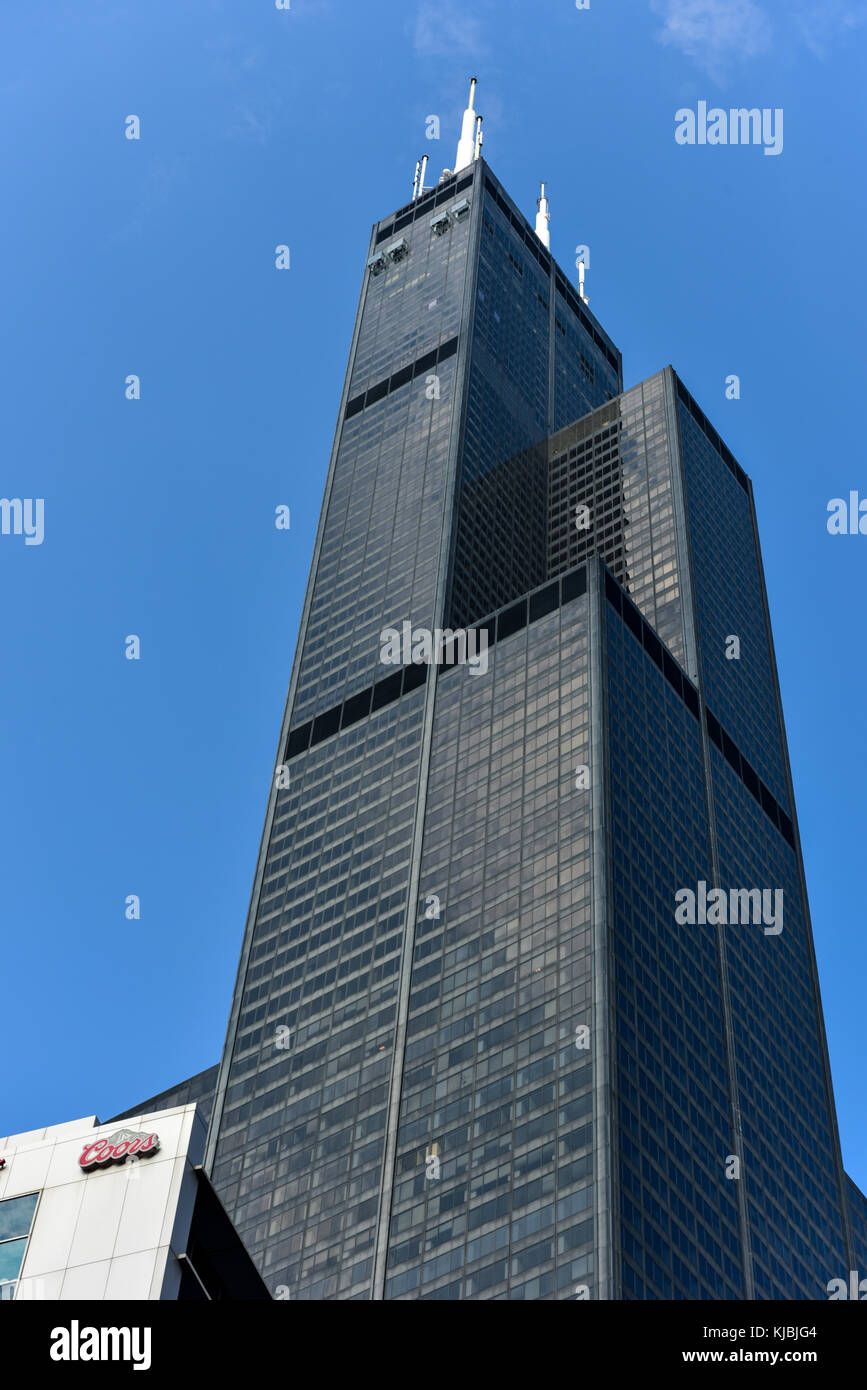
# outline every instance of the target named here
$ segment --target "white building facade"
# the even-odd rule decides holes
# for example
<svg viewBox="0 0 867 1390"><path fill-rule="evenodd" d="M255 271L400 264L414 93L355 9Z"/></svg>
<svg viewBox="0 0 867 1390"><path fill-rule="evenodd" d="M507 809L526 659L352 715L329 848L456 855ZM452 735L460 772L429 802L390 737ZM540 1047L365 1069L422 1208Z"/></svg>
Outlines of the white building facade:
<svg viewBox="0 0 867 1390"><path fill-rule="evenodd" d="M194 1104L102 1124L93 1116L0 1139L0 1300L157 1300L268 1299L268 1293L201 1168L207 1129Z"/></svg>

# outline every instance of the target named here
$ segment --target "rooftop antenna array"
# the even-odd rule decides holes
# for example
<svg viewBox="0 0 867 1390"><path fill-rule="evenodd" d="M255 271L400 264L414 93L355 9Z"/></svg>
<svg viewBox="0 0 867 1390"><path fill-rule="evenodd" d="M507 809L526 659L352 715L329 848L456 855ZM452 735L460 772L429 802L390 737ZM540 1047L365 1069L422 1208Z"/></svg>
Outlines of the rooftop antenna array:
<svg viewBox="0 0 867 1390"><path fill-rule="evenodd" d="M458 144L454 169L444 169L439 180L440 185L459 171L481 158L483 139L483 117L475 111L476 76L470 79L469 101L463 115L461 133ZM535 225L536 234L546 249L550 251L550 206L546 191L546 183L541 182ZM425 190L425 178L429 155L424 155L422 159L416 162L413 184L413 201L417 200ZM583 260L577 263L579 296L583 303L588 304L589 300L585 290L586 267Z"/></svg>

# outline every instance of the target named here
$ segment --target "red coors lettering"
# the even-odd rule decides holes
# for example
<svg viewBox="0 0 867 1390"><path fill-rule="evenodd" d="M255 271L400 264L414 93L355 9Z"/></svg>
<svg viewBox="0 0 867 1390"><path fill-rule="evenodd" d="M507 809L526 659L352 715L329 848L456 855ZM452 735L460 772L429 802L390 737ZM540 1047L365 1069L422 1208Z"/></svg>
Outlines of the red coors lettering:
<svg viewBox="0 0 867 1390"><path fill-rule="evenodd" d="M105 1139L95 1140L85 1146L79 1160L80 1167L85 1171L114 1162L123 1163L129 1155L147 1156L155 1152L159 1145L159 1136L153 1132L147 1134L139 1133L129 1130L120 1130Z"/></svg>
<svg viewBox="0 0 867 1390"><path fill-rule="evenodd" d="M109 1147L107 1141L101 1140L86 1146L79 1160L80 1166L84 1169L90 1169L98 1164L108 1161L106 1151Z"/></svg>

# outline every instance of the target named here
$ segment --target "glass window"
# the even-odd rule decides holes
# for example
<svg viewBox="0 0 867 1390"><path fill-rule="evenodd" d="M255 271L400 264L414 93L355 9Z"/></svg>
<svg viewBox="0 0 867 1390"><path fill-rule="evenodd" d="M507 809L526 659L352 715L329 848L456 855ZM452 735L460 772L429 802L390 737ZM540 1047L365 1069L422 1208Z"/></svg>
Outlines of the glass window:
<svg viewBox="0 0 867 1390"><path fill-rule="evenodd" d="M0 1300L8 1301L14 1297L15 1283L20 1271L39 1194L29 1194L0 1202Z"/></svg>
<svg viewBox="0 0 867 1390"><path fill-rule="evenodd" d="M13 1198L0 1202L0 1241L4 1241L12 1237L25 1236L29 1234L33 1216L38 1198L38 1194L30 1194L22 1197Z"/></svg>
<svg viewBox="0 0 867 1390"><path fill-rule="evenodd" d="M16 1279L20 1270L28 1237L0 1243L0 1281L4 1281Z"/></svg>

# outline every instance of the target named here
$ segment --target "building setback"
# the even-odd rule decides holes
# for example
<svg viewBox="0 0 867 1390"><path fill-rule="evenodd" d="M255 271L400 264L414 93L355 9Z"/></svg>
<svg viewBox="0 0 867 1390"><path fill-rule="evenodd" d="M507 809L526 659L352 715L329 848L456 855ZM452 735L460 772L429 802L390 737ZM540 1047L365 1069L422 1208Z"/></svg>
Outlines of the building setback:
<svg viewBox="0 0 867 1390"><path fill-rule="evenodd" d="M533 230L482 158L460 167L373 227L214 1107L207 1160L215 1185L271 1290L300 1299L825 1299L829 1281L856 1267L848 1205L863 1233L863 1199L843 1173L751 482L671 367L624 392L620 353L547 250L543 217ZM488 666L381 663L381 633L409 622L414 630L472 626L487 635ZM784 929L675 920L676 894L698 886L783 892Z"/></svg>

